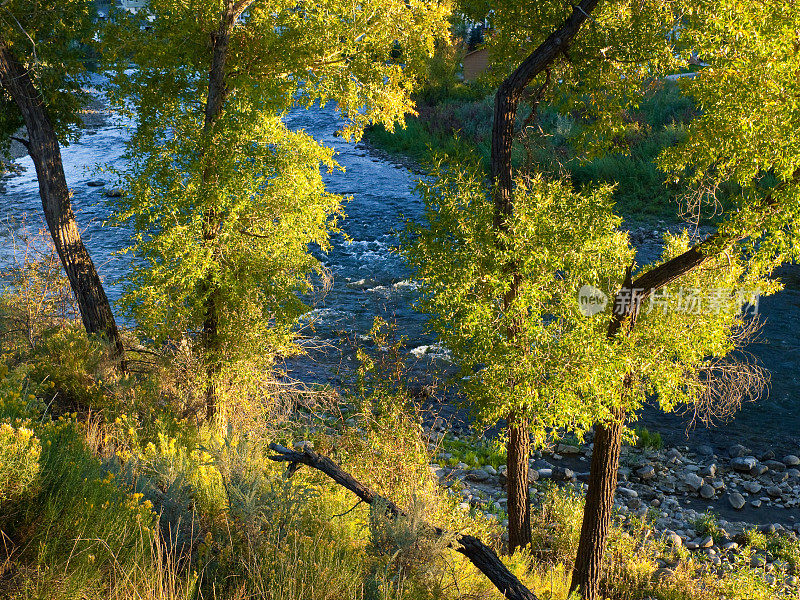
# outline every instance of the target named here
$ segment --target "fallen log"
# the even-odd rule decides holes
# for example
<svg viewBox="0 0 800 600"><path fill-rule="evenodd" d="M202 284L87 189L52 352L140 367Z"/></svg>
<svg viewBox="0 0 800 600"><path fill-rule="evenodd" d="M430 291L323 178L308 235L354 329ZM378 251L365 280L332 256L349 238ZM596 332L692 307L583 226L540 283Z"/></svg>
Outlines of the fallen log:
<svg viewBox="0 0 800 600"><path fill-rule="evenodd" d="M273 461L289 463L289 475L293 474L303 464L320 471L356 495L359 499L368 504L372 504L376 499L381 498L386 504L387 513L393 518L407 515L404 511L388 499L382 498L357 480L326 456L318 454L306 446L299 450L292 450L271 442L269 448L278 454L269 458ZM483 573L508 600L538 600L536 596L515 577L502 562L494 551L474 536L463 534L457 534L452 538L451 547L466 557L479 571ZM446 532L438 527L430 527L439 536L443 536Z"/></svg>

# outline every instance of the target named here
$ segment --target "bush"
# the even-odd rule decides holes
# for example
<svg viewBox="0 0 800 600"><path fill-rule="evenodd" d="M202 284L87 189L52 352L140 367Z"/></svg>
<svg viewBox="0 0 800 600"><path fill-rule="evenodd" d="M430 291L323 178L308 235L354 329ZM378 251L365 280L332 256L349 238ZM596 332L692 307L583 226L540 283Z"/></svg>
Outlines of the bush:
<svg viewBox="0 0 800 600"><path fill-rule="evenodd" d="M661 434L658 432L650 432L647 428L641 427L634 428L634 434L636 438L636 446L642 448L647 448L655 450L660 450L663 446L663 440Z"/></svg>
<svg viewBox="0 0 800 600"><path fill-rule="evenodd" d="M38 479L41 444L30 429L23 427L15 428L4 422L0 427L0 506L11 500L16 500L29 493Z"/></svg>
<svg viewBox="0 0 800 600"><path fill-rule="evenodd" d="M113 375L113 370L107 359L105 347L99 339L90 339L78 322L48 333L42 338L33 352L31 358L32 368L29 377L37 382L49 382L55 395L56 405L68 411L75 410L86 410L99 411L113 406L113 395L107 382Z"/></svg>

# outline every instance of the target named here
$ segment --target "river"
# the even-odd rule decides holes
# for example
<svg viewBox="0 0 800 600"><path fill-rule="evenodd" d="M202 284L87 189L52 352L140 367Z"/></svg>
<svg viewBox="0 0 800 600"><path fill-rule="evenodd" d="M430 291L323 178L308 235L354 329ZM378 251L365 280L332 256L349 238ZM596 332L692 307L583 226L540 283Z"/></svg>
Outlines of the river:
<svg viewBox="0 0 800 600"><path fill-rule="evenodd" d="M351 366L354 360L342 335L355 339L367 333L376 315L397 323L398 331L407 338L405 350L417 366L417 371L431 373L447 367L447 355L435 343L435 338L425 331L425 318L411 309L416 289L402 260L394 251L406 221L421 218L423 205L415 192L415 175L405 167L362 144L353 144L333 135L340 122L334 107L290 112L286 122L291 128L302 129L337 151L336 159L344 169L324 176L329 190L351 198L345 207L347 216L341 227L345 235L336 235L331 253L320 257L333 276L333 287L304 319L307 342L313 349L309 358L289 361L286 365L290 376L309 383L337 383L336 366ZM760 312L765 322L760 339L747 348L773 373L769 397L745 405L732 422L712 429L696 428L686 434L685 420L675 415L665 415L653 409L645 409L641 422L650 429L661 432L670 443L710 444L720 451L737 442L761 452L774 447L776 453L797 453L800 448L800 324L800 275L795 267L782 269L781 275L787 284L785 291L761 301ZM79 141L62 149L66 178L74 194L73 205L86 243L107 286L107 292L113 303L122 292L118 280L126 271L130 259L114 255L128 244L128 230L102 226L111 209L101 187L87 185L104 177L93 170L104 163L119 166L128 132L125 123L112 117L98 127L86 131ZM25 227L36 230L43 222L35 172L28 156L17 160L24 172L0 179L0 211L12 228L19 227L21 215L26 215ZM0 262L8 265L12 250L8 226L0 234Z"/></svg>

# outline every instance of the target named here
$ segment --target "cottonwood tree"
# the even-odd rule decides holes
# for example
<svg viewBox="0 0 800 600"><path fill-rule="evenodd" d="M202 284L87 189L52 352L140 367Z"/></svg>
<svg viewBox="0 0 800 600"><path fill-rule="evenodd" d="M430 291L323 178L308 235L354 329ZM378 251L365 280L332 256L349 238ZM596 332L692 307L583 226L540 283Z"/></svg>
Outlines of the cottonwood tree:
<svg viewBox="0 0 800 600"><path fill-rule="evenodd" d="M427 289L423 306L441 316L433 322L442 329L444 315L461 315L459 306L478 302L484 307L472 316L485 321L487 329L470 341L464 325L444 326L443 334L468 368L478 368L469 383L483 388L482 398L509 416L509 535L512 549L529 541L527 510L527 441L542 419L543 403L532 393L521 402L514 394L520 382L537 382L537 391L562 380L545 420L579 428L587 417L597 424L592 469L572 587L588 598L598 597L603 550L612 508L620 446L625 426L649 393L656 395L662 408L709 406L710 397L734 405L744 397L743 384L762 382L758 371L724 362L751 326L741 310L752 290L775 291L776 285L765 278L776 264L794 255L795 156L776 162L774 149L788 146L778 123L796 120L790 73L795 73L796 27L786 26L781 40L747 50L755 26L777 27L787 10L777 4L731 11L721 18L717 7L703 4L599 2L589 0L571 9L543 4L496 10L494 52L514 67L506 77L502 61L495 62L501 81L496 98L492 143L491 184L483 193L493 198L494 252L501 263L488 278L480 260L442 261L442 257L476 237L450 232L429 214L430 237L421 236L417 256L430 256L430 266L415 261ZM624 124L613 119L642 92L638 84L682 60L693 50L723 58L688 84L705 110L681 147L665 154L664 164L688 171L702 201L725 180L742 186L731 217L712 238L691 246L687 237L668 239L662 261L628 273L612 291L605 319L583 343L594 352L569 365L581 372L570 381L558 378L559 367L535 361L532 380L514 368L525 354L536 355L527 332L552 325L557 308L542 309L528 299L514 307L527 282L542 277L521 260L537 242L509 234L528 209L524 185L513 173L512 153L520 102L531 96L534 104L551 88L563 107L580 106L593 117L588 135L595 151L604 149ZM461 194L474 197L460 177L448 176L433 200L436 214L443 197ZM782 67L765 78L773 83L762 96L749 97L747 83L757 81L741 67L745 64L762 77L783 59ZM476 203L467 203L449 216L450 228L468 228ZM498 361L490 350L497 343L513 349L515 339L520 341L512 362ZM748 114L761 115L770 128L769 143L751 133L755 127ZM673 300L669 311L649 310L656 294ZM672 34L679 19L685 52L676 56ZM681 304L687 291L697 296L704 313ZM730 55L729 31L738 32L739 53ZM445 269L449 275L458 292L439 286ZM566 264L553 272L566 278L570 268ZM490 377L496 364L505 377ZM545 249L553 242L546 236L540 241ZM724 77L714 65L727 65ZM565 218L562 225L568 232L573 225ZM786 109L776 118L777 102ZM626 263L619 261L616 272L623 272ZM580 327L566 319L567 330Z"/></svg>
<svg viewBox="0 0 800 600"><path fill-rule="evenodd" d="M147 9L109 29L108 46L119 65L115 97L129 108L137 124L128 147L129 168L124 176L128 196L119 204L119 219L134 226L136 260L124 304L140 325L158 343L195 333L207 365L206 415L213 416L218 402L218 382L243 358L260 358L267 369L277 355L299 351L294 341L296 318L307 309L298 295L312 288L312 274L322 270L310 247L329 248L329 236L341 214L341 197L326 192L319 167L335 168L334 153L302 131L292 131L283 123L287 109L335 101L344 119L343 136L357 136L367 123L380 122L389 127L413 107L409 96L416 73L446 25L447 7L435 1L372 0L355 5L337 0L309 3L218 0L199 2L152 1Z"/></svg>
<svg viewBox="0 0 800 600"><path fill-rule="evenodd" d="M526 102L532 107L523 128L536 120L536 106L544 99L559 100L562 110L567 111L579 105L592 120L586 128L587 137L597 151L609 145L622 129L613 116L640 97L642 80L668 68L674 61L669 35L676 19L670 2L603 2L586 0L573 7L560 2L487 4L479 2L462 2L462 11L476 19L490 18L493 33L488 42L492 68L489 76L500 82L495 98L490 171L494 209L492 228L496 237L494 247L502 253L510 222L515 214L513 154L514 140L518 136L520 104ZM508 426L509 535L511 550L530 543L528 488L528 470L530 430L528 420L531 410L524 403L516 410L507 412ZM507 312L516 299L523 275L512 260L504 266L508 288L502 295L503 310ZM526 317L520 313L518 323L509 324L507 335L513 339ZM509 379L508 388L516 384Z"/></svg>
<svg viewBox="0 0 800 600"><path fill-rule="evenodd" d="M86 80L86 49L95 31L90 16L91 3L83 0L29 2L10 0L0 5L0 145L6 147L21 125L27 129L27 138L17 140L25 146L35 166L45 219L57 252L68 278L87 333L103 335L111 343L111 355L124 368L124 351L112 310L93 262L83 242L71 205L71 195L63 169L60 144L72 142L78 137L81 120L80 112L89 98L81 89Z"/></svg>

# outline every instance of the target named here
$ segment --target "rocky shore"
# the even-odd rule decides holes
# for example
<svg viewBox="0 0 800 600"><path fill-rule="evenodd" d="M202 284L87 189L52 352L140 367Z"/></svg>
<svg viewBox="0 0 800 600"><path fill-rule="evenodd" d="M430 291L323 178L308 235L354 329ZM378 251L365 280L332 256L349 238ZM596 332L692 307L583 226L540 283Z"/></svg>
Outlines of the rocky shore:
<svg viewBox="0 0 800 600"><path fill-rule="evenodd" d="M777 457L771 451L757 456L744 446L737 444L722 451L705 445L692 450L685 446L654 448L623 447L615 503L618 521L625 523L636 517L646 520L671 546L684 548L693 554L700 554L714 566L724 568L724 562L735 562L747 543L749 531L797 540L800 533L800 458L795 453ZM452 464L459 457L445 450L450 440L466 439L439 425L428 430L430 446L436 453L430 468L441 484L460 496L462 510L479 510L506 526L505 466ZM532 503L540 502L549 486L570 487L580 492L586 491L593 445L589 435L585 444L560 443L550 450L536 452L531 459L529 473ZM784 573L787 585L797 586L797 575L778 558L765 551L752 553L751 566L768 572Z"/></svg>

